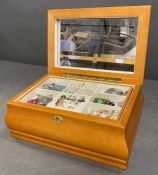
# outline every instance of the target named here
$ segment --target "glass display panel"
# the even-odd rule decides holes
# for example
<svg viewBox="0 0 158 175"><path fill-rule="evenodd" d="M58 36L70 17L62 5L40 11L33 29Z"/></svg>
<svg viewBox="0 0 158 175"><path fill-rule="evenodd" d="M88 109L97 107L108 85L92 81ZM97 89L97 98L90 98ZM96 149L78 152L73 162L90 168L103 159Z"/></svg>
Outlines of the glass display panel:
<svg viewBox="0 0 158 175"><path fill-rule="evenodd" d="M56 43L57 50L57 56L56 65L59 67L87 69L103 71L123 71L129 73L134 72L134 68L136 55L136 46L137 34L138 18L103 18L97 19L99 18L93 19L67 19L57 20L57 45Z"/></svg>
<svg viewBox="0 0 158 175"><path fill-rule="evenodd" d="M128 98L131 91L132 86L119 85L104 83L93 82L91 81L66 79L57 77L50 77L40 84L35 88L19 99L20 102L47 107L60 109L65 110L82 113L83 114L89 114L94 117L108 118L110 119L117 120L121 111L125 104L126 99Z"/></svg>

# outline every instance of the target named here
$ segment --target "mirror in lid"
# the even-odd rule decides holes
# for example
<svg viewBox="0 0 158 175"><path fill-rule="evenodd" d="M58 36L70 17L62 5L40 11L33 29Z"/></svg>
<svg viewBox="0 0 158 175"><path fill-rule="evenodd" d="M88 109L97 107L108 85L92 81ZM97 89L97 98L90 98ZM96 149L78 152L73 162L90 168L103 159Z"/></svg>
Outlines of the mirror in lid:
<svg viewBox="0 0 158 175"><path fill-rule="evenodd" d="M134 17L128 18L101 18L87 19L89 18L84 19L80 18L74 19L63 19L57 21L57 31L58 35L57 44L60 49L57 55L57 59L56 64L59 67L78 69L85 69L103 71L118 71L130 73L134 73L134 69L136 54L137 29L138 23L138 18Z"/></svg>

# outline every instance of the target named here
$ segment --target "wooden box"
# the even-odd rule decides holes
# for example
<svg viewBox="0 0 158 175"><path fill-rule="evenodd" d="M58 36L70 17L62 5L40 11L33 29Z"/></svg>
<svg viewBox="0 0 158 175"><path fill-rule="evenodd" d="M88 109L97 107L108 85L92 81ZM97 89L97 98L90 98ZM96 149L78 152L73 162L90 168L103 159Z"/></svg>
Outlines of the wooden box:
<svg viewBox="0 0 158 175"><path fill-rule="evenodd" d="M70 153L123 169L127 168L127 166L131 150L140 116L143 103L143 96L140 91L143 82L149 23L150 13L150 6L131 6L127 7L116 7L94 8L51 10L48 11L48 74L43 77L32 85L7 102L8 109L5 120L10 132L13 137L42 145Z"/></svg>

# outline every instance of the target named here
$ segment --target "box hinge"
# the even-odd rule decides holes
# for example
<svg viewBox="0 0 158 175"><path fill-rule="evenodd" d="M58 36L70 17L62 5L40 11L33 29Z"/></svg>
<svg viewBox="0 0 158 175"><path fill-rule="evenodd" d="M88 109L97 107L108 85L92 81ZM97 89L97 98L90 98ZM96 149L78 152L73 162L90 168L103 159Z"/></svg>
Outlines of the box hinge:
<svg viewBox="0 0 158 175"><path fill-rule="evenodd" d="M108 82L121 83L122 81L122 79L120 78L106 77L91 76L87 75L76 74L64 73L62 76L64 77L73 78L85 80L90 80L97 81Z"/></svg>

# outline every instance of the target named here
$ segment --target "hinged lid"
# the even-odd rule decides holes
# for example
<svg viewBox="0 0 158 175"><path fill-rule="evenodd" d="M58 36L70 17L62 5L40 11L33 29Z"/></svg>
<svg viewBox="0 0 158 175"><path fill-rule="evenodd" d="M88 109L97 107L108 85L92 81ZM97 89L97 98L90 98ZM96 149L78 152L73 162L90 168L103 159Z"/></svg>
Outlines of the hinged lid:
<svg viewBox="0 0 158 175"><path fill-rule="evenodd" d="M100 77L113 78L120 79L124 82L133 83L143 83L147 43L150 13L150 5L146 6L113 7L97 8L69 9L49 10L48 15L48 72L51 74L66 74L64 73Z"/></svg>

